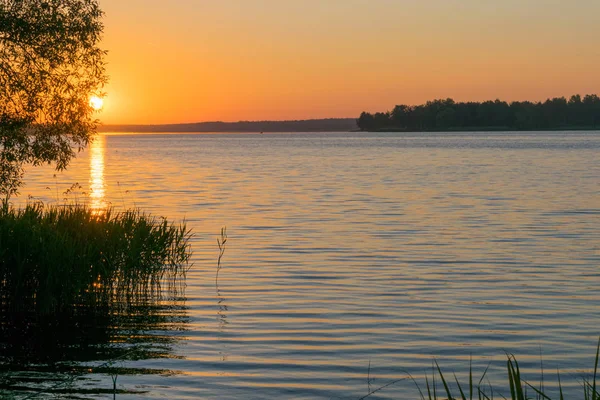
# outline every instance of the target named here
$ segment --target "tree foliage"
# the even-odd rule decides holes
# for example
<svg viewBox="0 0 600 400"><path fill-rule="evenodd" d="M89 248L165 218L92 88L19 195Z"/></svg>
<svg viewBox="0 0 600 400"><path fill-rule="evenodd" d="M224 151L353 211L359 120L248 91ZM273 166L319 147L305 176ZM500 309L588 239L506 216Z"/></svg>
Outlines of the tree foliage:
<svg viewBox="0 0 600 400"><path fill-rule="evenodd" d="M451 99L441 99L429 101L425 104L413 106L403 105L397 105L391 112L378 112L374 114L363 112L357 120L357 124L361 130L394 130L417 131L440 130L467 130L486 129L529 130L583 128L600 128L600 98L596 95L587 95L582 98L580 95L574 95L567 101L564 97L549 99L544 102L516 102L508 103L500 100L480 102L456 102Z"/></svg>
<svg viewBox="0 0 600 400"><path fill-rule="evenodd" d="M97 122L94 117L94 111L89 102L90 96L99 92L107 81L104 58L106 52L99 48L103 27L101 20L103 14L96 0L0 0L0 193L7 199L17 192L23 177L24 166L30 164L37 165L45 163L55 164L57 169L64 169L75 154L75 149L80 150L86 146L95 132Z"/></svg>

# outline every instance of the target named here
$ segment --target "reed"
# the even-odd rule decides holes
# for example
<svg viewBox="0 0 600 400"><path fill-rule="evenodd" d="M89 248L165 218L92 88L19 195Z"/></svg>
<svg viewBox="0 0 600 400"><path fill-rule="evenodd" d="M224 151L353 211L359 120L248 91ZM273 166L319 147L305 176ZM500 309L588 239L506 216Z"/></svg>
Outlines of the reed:
<svg viewBox="0 0 600 400"><path fill-rule="evenodd" d="M106 303L107 299L130 300L160 291L162 284L174 285L184 279L191 253L189 243L191 233L184 223L177 225L135 209L120 211L110 208L99 212L85 205L47 206L40 202L32 202L21 208L14 208L4 204L0 211L0 304L2 308L16 310L25 309L43 313L51 313L82 304Z"/></svg>
<svg viewBox="0 0 600 400"><path fill-rule="evenodd" d="M220 237L217 238L217 242L219 250L219 254L217 262L217 269L215 281L217 288L217 292L218 290L218 281L219 273L221 269L222 265L221 266L221 261L225 251L225 246L227 242L227 234L226 227L222 227L221 230Z"/></svg>

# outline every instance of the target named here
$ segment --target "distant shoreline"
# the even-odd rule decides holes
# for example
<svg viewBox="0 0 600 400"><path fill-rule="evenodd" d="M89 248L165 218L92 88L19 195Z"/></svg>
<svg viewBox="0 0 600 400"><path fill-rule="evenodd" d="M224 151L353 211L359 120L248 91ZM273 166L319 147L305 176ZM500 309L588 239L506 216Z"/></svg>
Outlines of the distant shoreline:
<svg viewBox="0 0 600 400"><path fill-rule="evenodd" d="M252 133L267 132L271 133L278 132L335 132L356 131L358 127L354 118L331 118L327 119L294 120L288 121L266 121L208 122L173 124L143 125L130 124L112 125L102 125L98 127L98 132L117 132L150 133L168 132L177 133L194 132L211 133Z"/></svg>

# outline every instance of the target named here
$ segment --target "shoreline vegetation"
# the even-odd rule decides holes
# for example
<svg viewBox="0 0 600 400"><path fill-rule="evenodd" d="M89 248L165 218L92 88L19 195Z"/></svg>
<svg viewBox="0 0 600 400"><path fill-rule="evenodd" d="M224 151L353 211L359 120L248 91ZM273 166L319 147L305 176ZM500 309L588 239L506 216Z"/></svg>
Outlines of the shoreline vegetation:
<svg viewBox="0 0 600 400"><path fill-rule="evenodd" d="M171 374L171 370L128 367L119 364L130 361L176 357L173 345L181 339L169 332L186 330L187 320L185 297L186 274L190 267L192 233L185 223L175 224L162 217L156 217L137 209L96 209L86 204L46 205L40 201L32 201L18 209L5 200L0 203L0 378L0 397L17 398L24 394L29 398L68 397L73 394L143 394L145 391L116 389L116 377L120 375L155 374ZM112 389L89 387L88 374L110 374L115 384ZM36 375L33 381L23 370Z"/></svg>
<svg viewBox="0 0 600 400"><path fill-rule="evenodd" d="M71 204L60 206L48 206L38 201L29 203L21 208L14 208L5 201L0 210L0 304L4 310L21 312L30 311L40 314L50 314L83 307L95 308L115 301L121 303L134 303L141 299L160 295L162 286L174 289L184 283L191 252L189 241L192 235L184 222L178 226L168 222L166 218L157 218L138 209L119 211L109 208L105 210L96 210L87 205Z"/></svg>
<svg viewBox="0 0 600 400"><path fill-rule="evenodd" d="M596 94L584 95L573 95L568 100L564 97L548 99L544 102L517 101L509 103L501 100L478 102L455 102L452 98L432 100L420 105L396 105L392 111L371 113L363 112L356 121L358 127L361 131L394 132L466 131L484 131L591 130L600 130L600 99Z"/></svg>

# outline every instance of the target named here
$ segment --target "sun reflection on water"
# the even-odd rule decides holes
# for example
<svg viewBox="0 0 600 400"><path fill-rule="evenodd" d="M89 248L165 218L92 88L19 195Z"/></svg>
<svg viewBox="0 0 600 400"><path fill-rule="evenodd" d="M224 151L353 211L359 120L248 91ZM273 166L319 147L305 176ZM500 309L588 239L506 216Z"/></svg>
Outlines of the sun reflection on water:
<svg viewBox="0 0 600 400"><path fill-rule="evenodd" d="M104 167L105 147L105 137L100 134L96 136L94 141L90 143L90 206L94 211L98 212L105 208L106 208L105 195Z"/></svg>

